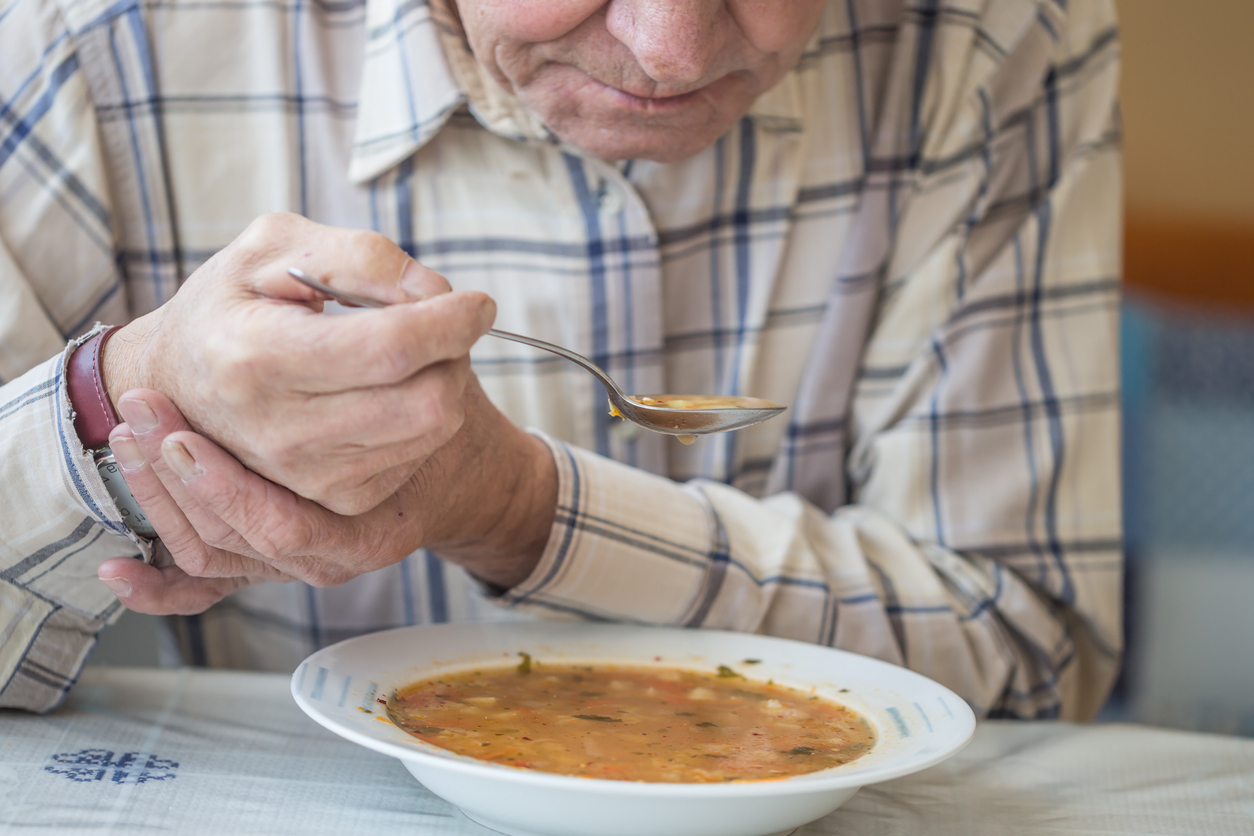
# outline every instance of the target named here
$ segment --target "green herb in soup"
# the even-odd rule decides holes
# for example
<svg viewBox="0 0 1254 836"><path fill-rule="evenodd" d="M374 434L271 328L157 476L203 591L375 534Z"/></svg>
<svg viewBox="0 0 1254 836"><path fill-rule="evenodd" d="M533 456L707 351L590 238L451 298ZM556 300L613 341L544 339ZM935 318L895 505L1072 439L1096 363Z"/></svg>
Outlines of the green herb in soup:
<svg viewBox="0 0 1254 836"><path fill-rule="evenodd" d="M676 668L537 663L526 657L526 667L516 664L421 680L394 694L387 704L388 716L399 727L418 738L460 754L507 765L575 776L631 781L698 783L778 779L846 764L872 749L874 733L864 718L842 705L794 689L747 679L722 665L716 675Z"/></svg>

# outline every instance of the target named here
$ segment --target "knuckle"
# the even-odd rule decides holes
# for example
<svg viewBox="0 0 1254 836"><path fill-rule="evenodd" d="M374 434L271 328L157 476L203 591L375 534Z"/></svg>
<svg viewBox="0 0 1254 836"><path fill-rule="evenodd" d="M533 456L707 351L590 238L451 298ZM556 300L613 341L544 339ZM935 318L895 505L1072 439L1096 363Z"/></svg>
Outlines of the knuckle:
<svg viewBox="0 0 1254 836"><path fill-rule="evenodd" d="M231 259L236 269L257 268L266 262L268 257L303 236L309 236L309 229L317 225L298 214L286 212L270 212L256 217L240 234L230 246Z"/></svg>
<svg viewBox="0 0 1254 836"><path fill-rule="evenodd" d="M171 554L174 555L177 565L187 574L194 577L208 577L212 575L212 565L208 554L202 549L188 549L180 552L175 550L175 547L170 547Z"/></svg>
<svg viewBox="0 0 1254 836"><path fill-rule="evenodd" d="M254 535L249 538L257 552L269 562L283 562L300 553L311 538L310 526L305 516L297 513L265 515L253 528Z"/></svg>
<svg viewBox="0 0 1254 836"><path fill-rule="evenodd" d="M247 549L247 544L238 533L223 525L222 530L214 532L212 537L202 534L201 539L208 547L223 552L238 554Z"/></svg>
<svg viewBox="0 0 1254 836"><path fill-rule="evenodd" d="M263 240L269 240L277 234L288 231L305 222L305 219L296 213L281 211L262 213L251 222L245 230L245 234L253 235Z"/></svg>
<svg viewBox="0 0 1254 836"><path fill-rule="evenodd" d="M205 506L216 513L226 524L240 534L260 555L269 560L280 560L299 549L303 531L306 527L304 518L299 513L284 513L278 510L268 501L258 501L245 491L239 490L228 484L201 489L205 492L200 499Z"/></svg>
<svg viewBox="0 0 1254 836"><path fill-rule="evenodd" d="M202 542L194 533L186 531L181 531L171 535L162 533L162 541L168 550L175 563L187 574L197 576L204 576L208 568L209 558Z"/></svg>
<svg viewBox="0 0 1254 836"><path fill-rule="evenodd" d="M393 254L398 249L396 245L384 235L375 231L357 229L348 233L347 243L353 252L360 253L370 259Z"/></svg>
<svg viewBox="0 0 1254 836"><path fill-rule="evenodd" d="M254 219L244 230L237 239L237 243L246 250L254 251L264 249L273 238L278 230L285 227L288 222L283 213L274 212L262 214Z"/></svg>

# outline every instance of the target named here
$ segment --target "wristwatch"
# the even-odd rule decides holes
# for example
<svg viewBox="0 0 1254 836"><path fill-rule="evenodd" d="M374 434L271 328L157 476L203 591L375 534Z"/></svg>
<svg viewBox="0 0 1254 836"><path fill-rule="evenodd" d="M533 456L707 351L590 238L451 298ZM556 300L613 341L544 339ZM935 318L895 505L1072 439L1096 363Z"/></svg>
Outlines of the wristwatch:
<svg viewBox="0 0 1254 836"><path fill-rule="evenodd" d="M109 432L120 423L106 391L103 376L102 359L104 347L119 327L109 326L82 343L71 354L67 369L67 388L74 415L74 427L86 450L91 451L99 475L118 508L127 527L139 537L151 542L157 538L155 530L129 489L108 445Z"/></svg>

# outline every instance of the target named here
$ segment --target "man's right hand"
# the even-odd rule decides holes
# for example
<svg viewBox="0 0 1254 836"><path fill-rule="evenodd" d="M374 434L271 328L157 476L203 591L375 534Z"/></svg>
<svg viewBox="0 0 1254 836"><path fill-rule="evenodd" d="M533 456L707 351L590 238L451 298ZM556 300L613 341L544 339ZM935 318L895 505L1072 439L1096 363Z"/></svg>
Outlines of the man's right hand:
<svg viewBox="0 0 1254 836"><path fill-rule="evenodd" d="M250 469L340 514L360 514L386 499L460 429L464 415L461 399L470 373L468 350L489 328L496 312L492 300L479 292L451 292L443 277L422 267L381 234L324 227L295 215L275 214L262 217L194 273L167 304L123 328L108 343L104 359L105 384L124 420L138 433L157 421L143 402L119 397L131 389L153 389L168 395L196 431L219 442ZM339 288L395 304L349 316L321 316L323 299L286 274L294 266Z"/></svg>

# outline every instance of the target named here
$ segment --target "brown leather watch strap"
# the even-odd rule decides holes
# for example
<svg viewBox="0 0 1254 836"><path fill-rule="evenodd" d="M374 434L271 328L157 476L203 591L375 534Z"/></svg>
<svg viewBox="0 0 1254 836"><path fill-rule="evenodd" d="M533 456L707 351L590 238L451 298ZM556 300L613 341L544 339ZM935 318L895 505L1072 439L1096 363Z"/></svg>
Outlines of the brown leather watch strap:
<svg viewBox="0 0 1254 836"><path fill-rule="evenodd" d="M74 412L74 423L75 429L85 449L91 450L107 446L110 431L120 423L107 393L103 377L102 359L104 347L111 336L118 330L120 326L110 326L81 344L71 355L67 370L67 381L69 398Z"/></svg>

